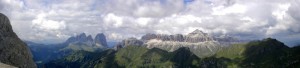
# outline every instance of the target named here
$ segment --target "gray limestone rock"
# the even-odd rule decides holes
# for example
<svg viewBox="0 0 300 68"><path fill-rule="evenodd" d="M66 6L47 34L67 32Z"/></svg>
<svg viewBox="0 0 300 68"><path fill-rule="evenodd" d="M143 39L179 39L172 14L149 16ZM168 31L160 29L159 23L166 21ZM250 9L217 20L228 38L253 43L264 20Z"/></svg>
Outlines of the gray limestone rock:
<svg viewBox="0 0 300 68"><path fill-rule="evenodd" d="M117 50L124 47L129 46L142 46L144 44L143 41L139 40L135 38L129 38L127 39L126 39L121 42L120 41L117 45L116 44L114 48Z"/></svg>

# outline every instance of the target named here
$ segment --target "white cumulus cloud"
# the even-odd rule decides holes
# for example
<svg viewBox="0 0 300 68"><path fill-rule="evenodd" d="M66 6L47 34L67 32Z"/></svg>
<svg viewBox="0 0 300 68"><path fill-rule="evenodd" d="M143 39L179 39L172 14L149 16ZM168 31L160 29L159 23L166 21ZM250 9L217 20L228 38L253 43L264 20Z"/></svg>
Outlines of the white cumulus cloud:
<svg viewBox="0 0 300 68"><path fill-rule="evenodd" d="M243 39L260 39L268 37L272 37L284 42L289 45L299 44L299 42L294 42L300 40L300 12L300 0L195 0L187 2L184 0L85 0L87 1L79 0L1 0L0 2L0 12L6 14L11 20L14 31L23 39L25 40L41 42L62 42L69 37L83 32L94 35L98 33L103 33L107 35L108 40L113 41L119 41L126 38L132 37L136 37L138 38L147 33L179 34L186 34L196 29L204 30L202 31L218 35L225 34Z"/></svg>

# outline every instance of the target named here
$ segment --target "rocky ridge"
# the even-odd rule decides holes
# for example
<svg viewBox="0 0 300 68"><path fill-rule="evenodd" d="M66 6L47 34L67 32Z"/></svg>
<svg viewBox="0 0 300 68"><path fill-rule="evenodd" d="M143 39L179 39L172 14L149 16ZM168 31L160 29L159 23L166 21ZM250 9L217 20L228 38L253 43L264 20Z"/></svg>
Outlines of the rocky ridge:
<svg viewBox="0 0 300 68"><path fill-rule="evenodd" d="M131 42L142 41L140 45L144 45L148 48L158 48L172 52L182 47L188 47L191 51L197 55L197 56L202 57L210 56L216 53L219 49L220 48L224 46L239 42L239 40L229 36L214 36L207 33L202 32L202 31L197 29L197 30L194 31L186 35L178 34L173 35L159 34L147 34L141 37L141 40L136 40L138 39L133 40L129 40L127 39L123 40L123 43L125 42L124 41ZM129 45L133 45L133 44L120 44L115 47L121 48Z"/></svg>
<svg viewBox="0 0 300 68"><path fill-rule="evenodd" d="M123 40L123 41L116 44L114 48L116 50L117 50L124 47L129 46L141 46L145 43L144 42L135 38L130 38Z"/></svg>
<svg viewBox="0 0 300 68"><path fill-rule="evenodd" d="M107 47L107 44L105 35L102 33L97 34L94 39L93 39L91 35L88 35L88 36L84 33L83 33L79 34L80 35L70 37L65 43L65 44L76 43L84 43L92 45L101 46Z"/></svg>

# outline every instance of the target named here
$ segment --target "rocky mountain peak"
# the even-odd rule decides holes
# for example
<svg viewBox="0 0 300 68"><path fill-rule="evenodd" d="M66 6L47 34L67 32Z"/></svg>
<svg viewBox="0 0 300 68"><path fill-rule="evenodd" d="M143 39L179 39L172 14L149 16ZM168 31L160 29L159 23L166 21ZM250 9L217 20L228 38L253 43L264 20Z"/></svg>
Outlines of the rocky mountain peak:
<svg viewBox="0 0 300 68"><path fill-rule="evenodd" d="M86 39L89 41L93 41L93 39L91 35L88 35Z"/></svg>
<svg viewBox="0 0 300 68"><path fill-rule="evenodd" d="M157 38L157 35L155 34L151 34L149 33L141 37L141 41L142 40L144 41L153 39Z"/></svg>
<svg viewBox="0 0 300 68"><path fill-rule="evenodd" d="M231 37L228 36L224 37L217 37L204 32L198 29L192 32L187 35L177 34L172 35L160 34L147 34L141 37L141 40L140 40L133 38L126 39L121 42L115 46L115 49L119 49L130 45L144 45L148 48L158 48L169 51L182 50L189 50L197 55L197 56L202 57L209 56L215 54L222 45L228 45L237 41ZM182 47L185 47L189 49L178 49Z"/></svg>
<svg viewBox="0 0 300 68"><path fill-rule="evenodd" d="M10 37L15 36L13 31L12 28L12 27L8 18L4 15L0 13L0 21L1 19L0 28L0 40L4 37Z"/></svg>
<svg viewBox="0 0 300 68"><path fill-rule="evenodd" d="M85 33L81 33L81 34L74 36L70 37L66 42L66 43L77 42L82 42L93 41L92 36L91 35L87 36Z"/></svg>
<svg viewBox="0 0 300 68"><path fill-rule="evenodd" d="M147 34L143 36L142 35L141 41L142 39L145 43L146 42L152 39L160 40L164 41L168 41L181 42L186 42L195 43L207 41L214 41L213 38L214 37L212 37L206 33L205 33L202 31L198 29L192 32L187 35L177 34L173 35L157 34Z"/></svg>
<svg viewBox="0 0 300 68"><path fill-rule="evenodd" d="M124 47L129 46L141 46L145 43L144 42L135 38L130 38L126 39L121 41L123 42L118 42L120 43L116 44L114 48L117 50Z"/></svg>
<svg viewBox="0 0 300 68"><path fill-rule="evenodd" d="M94 38L90 35L87 36L85 33L81 33L81 34L71 37L63 44L78 43L82 43L92 46L96 45L97 46L102 46L107 47L107 43L105 35L102 33L97 34L95 38Z"/></svg>
<svg viewBox="0 0 300 68"><path fill-rule="evenodd" d="M192 32L188 34L206 34L204 32L198 29L197 29Z"/></svg>
<svg viewBox="0 0 300 68"><path fill-rule="evenodd" d="M194 43L208 41L214 41L212 36L210 36L206 33L205 33L202 31L198 29L196 29L196 30L192 32L185 36L185 41L188 42Z"/></svg>
<svg viewBox="0 0 300 68"><path fill-rule="evenodd" d="M77 36L76 37L80 39L83 39L87 37L85 33L82 33Z"/></svg>
<svg viewBox="0 0 300 68"><path fill-rule="evenodd" d="M207 36L209 34L202 32L204 31L202 31L198 29L195 30L187 35L190 36L197 36L195 37L200 36Z"/></svg>
<svg viewBox="0 0 300 68"><path fill-rule="evenodd" d="M95 39L95 43L100 44L104 46L109 46L107 45L106 36L102 33L98 33L95 38L94 41Z"/></svg>
<svg viewBox="0 0 300 68"><path fill-rule="evenodd" d="M0 62L2 63L11 65L22 68L36 68L36 64L34 63L32 55L29 49L25 43L19 39L17 35L13 32L12 27L9 20L5 15L0 13Z"/></svg>

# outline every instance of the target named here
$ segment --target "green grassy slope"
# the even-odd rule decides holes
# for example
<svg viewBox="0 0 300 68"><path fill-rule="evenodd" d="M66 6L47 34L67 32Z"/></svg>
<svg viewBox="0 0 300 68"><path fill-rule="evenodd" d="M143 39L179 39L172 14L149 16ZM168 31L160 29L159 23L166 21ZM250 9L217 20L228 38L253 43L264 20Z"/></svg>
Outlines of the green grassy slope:
<svg viewBox="0 0 300 68"><path fill-rule="evenodd" d="M282 68L286 67L291 66L290 62L300 59L297 59L289 60L296 56L299 54L294 53L296 49L287 47L287 46L280 42L275 39L268 38L260 41L253 41L246 44L237 44L222 48L216 55L217 57L221 57L228 58L232 61L232 65L230 65L235 67L250 68L256 67L260 68ZM291 67L299 66L300 65L295 65Z"/></svg>

